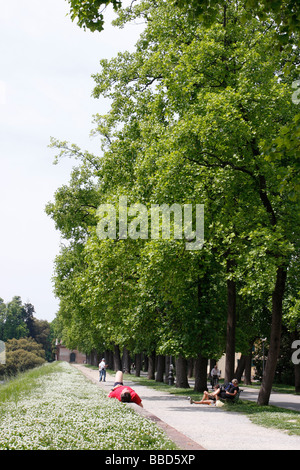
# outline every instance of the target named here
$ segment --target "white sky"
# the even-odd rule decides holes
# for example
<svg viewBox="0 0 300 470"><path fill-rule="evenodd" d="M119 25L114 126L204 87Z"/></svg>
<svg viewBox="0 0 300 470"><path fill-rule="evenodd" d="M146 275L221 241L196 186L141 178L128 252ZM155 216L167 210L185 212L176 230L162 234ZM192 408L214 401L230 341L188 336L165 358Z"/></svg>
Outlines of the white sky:
<svg viewBox="0 0 300 470"><path fill-rule="evenodd" d="M54 270L54 258L59 252L60 234L55 229L53 220L44 213L45 206L53 197L57 188L69 181L70 170L74 162L63 160L59 165L53 165L55 150L48 148L51 136L74 143L97 154L98 141L89 137L93 114L107 112L107 103L90 97L94 84L91 75L100 71L99 59L113 57L121 50L132 50L143 26L129 25L121 30L111 27L109 19L112 15L107 18L104 31L100 33L83 32L67 15L69 5L66 0L0 0L0 296L5 302L9 302L15 295L19 295L24 303L29 302L34 304L37 318L52 321L58 308L58 300L54 296L51 278Z"/></svg>

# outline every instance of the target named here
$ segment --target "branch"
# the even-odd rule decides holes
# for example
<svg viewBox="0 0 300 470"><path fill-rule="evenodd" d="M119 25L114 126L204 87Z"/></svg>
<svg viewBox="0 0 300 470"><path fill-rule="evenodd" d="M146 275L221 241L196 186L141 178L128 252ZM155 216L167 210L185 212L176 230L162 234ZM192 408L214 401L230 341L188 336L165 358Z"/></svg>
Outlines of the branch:
<svg viewBox="0 0 300 470"><path fill-rule="evenodd" d="M208 168L224 168L229 167L234 170L242 172L250 176L254 180L258 187L259 194L261 201L267 212L270 218L271 225L274 227L277 223L277 219L271 203L268 197L267 192L267 188L265 176L260 174L257 176L250 170L243 166L236 166L233 162L227 161L222 160L218 155L214 154L209 154L212 157L216 159L219 163L209 163L203 160L201 161L188 157L184 157L200 166ZM251 143L253 152L253 156L258 155L258 150L255 145L255 141ZM200 152L200 155L209 155L208 152Z"/></svg>
<svg viewBox="0 0 300 470"><path fill-rule="evenodd" d="M185 157L189 160L195 163L200 166L203 166L209 168L224 168L228 167L228 166L237 171L240 171L249 175L253 179L256 181L256 177L253 172L242 166L238 166L229 161L223 161L219 156L215 154L211 154L205 151L206 152L200 152L200 155L208 155L216 159L219 163L207 163L209 162L203 160L202 162L199 161L189 157Z"/></svg>

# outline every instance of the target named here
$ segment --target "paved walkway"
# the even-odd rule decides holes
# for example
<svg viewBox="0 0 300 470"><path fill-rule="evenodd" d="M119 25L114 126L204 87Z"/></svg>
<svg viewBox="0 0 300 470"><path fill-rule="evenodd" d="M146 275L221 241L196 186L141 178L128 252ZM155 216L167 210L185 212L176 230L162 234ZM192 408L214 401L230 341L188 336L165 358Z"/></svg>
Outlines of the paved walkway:
<svg viewBox="0 0 300 470"><path fill-rule="evenodd" d="M225 411L214 406L202 405L191 405L185 397L178 397L165 392L161 392L127 380L125 385L132 386L142 399L144 408L131 404L134 409L145 417L154 420L178 446L182 450L300 450L300 436L290 436L284 432L255 425L245 416L237 412ZM270 404L300 411L300 396L275 393L271 395ZM114 377L108 374L105 383L99 381L98 371L79 365L74 365L91 380L109 393L114 383ZM242 394L244 399L256 400L258 390L242 387L244 391Z"/></svg>

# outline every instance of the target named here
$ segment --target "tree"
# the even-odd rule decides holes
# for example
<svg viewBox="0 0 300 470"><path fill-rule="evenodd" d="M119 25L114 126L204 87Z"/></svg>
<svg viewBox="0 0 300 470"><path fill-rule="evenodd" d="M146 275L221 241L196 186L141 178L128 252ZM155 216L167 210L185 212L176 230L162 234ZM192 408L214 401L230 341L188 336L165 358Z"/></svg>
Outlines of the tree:
<svg viewBox="0 0 300 470"><path fill-rule="evenodd" d="M29 335L40 345L41 345L45 353L45 357L47 361L51 361L54 359L53 350L53 340L55 340L51 333L51 326L49 322L45 320L41 320L34 318L33 325L33 335Z"/></svg>
<svg viewBox="0 0 300 470"><path fill-rule="evenodd" d="M25 317L25 321L28 331L28 335L32 337L33 338L35 337L34 326L34 315L35 311L34 306L30 303L25 303L24 305Z"/></svg>
<svg viewBox="0 0 300 470"><path fill-rule="evenodd" d="M2 299L0 299L0 339L5 342L11 339L17 340L25 338L30 338L42 346L46 354L47 361L53 360L50 332L50 325L47 321L39 320L34 317L35 310L33 305L29 303L22 304L22 300L19 296L15 296L6 306Z"/></svg>
<svg viewBox="0 0 300 470"><path fill-rule="evenodd" d="M119 195L128 194L133 201L164 202L204 202L210 209L206 235L208 251L220 267L228 294L228 347L228 379L233 367L229 362L234 350L237 296L250 296L250 285L271 301L272 321L269 358L259 400L261 405L268 402L279 350L282 309L287 271L293 251L299 239L299 195L297 191L297 137L291 149L284 133L298 128L297 113L291 102L292 83L295 72L289 76L283 75L287 62L293 67L299 60L296 47L297 34L285 38L281 45L270 54L271 47L278 38L278 28L273 15L246 15L241 3L215 5L213 21L207 26L184 10L175 9L168 1L160 4L148 1L120 13L119 23L141 17L147 19L147 26L133 54L125 53L110 61L101 61L102 71L95 76L94 97L102 95L113 100L109 114L96 117L96 132L104 137L104 157L98 160L94 174L98 181L95 193L97 200L114 202ZM159 326L179 313L164 304L161 288L151 291L150 282L143 282L151 296L146 309ZM118 278L118 269L108 270L111 251L101 243L102 259L107 274L114 271L109 283L110 300L120 290L125 277ZM91 287L90 281L83 284L87 251L77 272L74 292L82 302ZM139 247L140 264L148 252L158 265L169 258L165 249L156 259L156 246L143 241ZM61 208L67 212L54 209L53 213L66 228L71 214L66 203L67 189L63 195ZM200 310L194 307L196 295L190 298L182 324ZM94 241L89 247L89 255L95 268L99 249ZM183 272L179 269L170 283L170 292L176 284L176 274L185 287ZM181 307L186 296L174 294L171 303ZM92 286L93 293L104 293L101 279ZM84 234L89 237L91 232L80 215L82 225L76 220L76 227L84 227ZM90 225L95 228L94 214L89 211ZM94 269L89 272L95 280L99 270ZM126 298L123 312L131 310ZM107 321L114 319L111 311L106 317ZM212 263L208 263L207 273L212 272ZM98 305L105 306L101 297ZM132 264L128 272L135 272ZM137 297L139 307L142 297ZM72 279L74 271L67 275ZM101 314L107 315L104 307Z"/></svg>
<svg viewBox="0 0 300 470"><path fill-rule="evenodd" d="M251 0L245 0L243 3L244 10L243 14L245 19L258 15L261 20L265 20L269 13L272 13L278 26L280 27L280 34L292 33L299 30L299 3L295 0L276 1L272 0L264 0L258 3ZM68 0L70 7L70 16L73 21L77 18L79 27L87 28L93 31L97 30L102 32L104 21L103 12L107 5L112 4L114 9L118 10L124 2L113 0L91 0L83 2L80 0ZM230 7L230 2L222 0L170 0L170 4L186 9L199 21L205 21L206 24L211 24L216 18L220 9Z"/></svg>
<svg viewBox="0 0 300 470"><path fill-rule="evenodd" d="M238 199L239 217L243 217L241 225L248 223L254 233L257 224L265 228L259 231L259 250L268 250L274 276L270 354L264 383L261 391L260 402L267 403L277 361L286 272L292 247L298 236L288 223L287 213L294 221L295 203L288 196L295 183L295 174L289 180L289 189L283 189L277 175L285 171L286 163L281 160L274 162L267 150L282 129L283 124L288 126L296 114L291 103L291 78L277 79L286 59L286 53L291 51L292 37L288 47L279 49L270 57L269 51L277 32L271 18L261 21L252 17L245 23L238 6L219 10L216 22L205 31L182 15L177 17L172 29L177 35L171 33L172 14L167 5L162 7L170 13L168 21L158 8L151 9L151 1L146 14L151 20L136 55L130 60L127 54L110 63L103 62L103 73L96 76L97 85L94 95L104 94L114 99L118 106L112 108L112 115L120 122L131 117L131 122L144 119L143 127L149 135L143 139L152 140L151 153L153 158L153 143L157 134L162 139L166 134L168 149L162 149L170 156L170 133L173 140L173 152L180 150L185 159L222 177L222 184L230 182L231 187L225 187L227 200L231 197L227 214L233 211L233 202ZM295 168L297 156L295 152L289 155L290 168ZM139 103L147 110L151 117L152 130ZM227 276L231 287L234 274L230 268ZM175 112L179 117L170 125L171 117ZM204 48L204 43L209 40L209 47ZM151 92L156 82L156 94ZM167 131L159 123L159 116ZM157 146L161 151L163 146L160 142ZM294 54L293 63L298 62ZM253 212L251 221L249 210Z"/></svg>
<svg viewBox="0 0 300 470"><path fill-rule="evenodd" d="M41 345L37 343L37 342L30 338L22 338L18 339L9 339L6 343L6 362L5 366L0 366L0 375L15 375L16 373L24 371L41 365L45 362L45 353Z"/></svg>
<svg viewBox="0 0 300 470"><path fill-rule="evenodd" d="M12 300L6 305L5 318L3 326L3 335L2 340L6 341L13 338L20 339L20 338L28 336L28 328L26 322L26 311L19 296L14 296Z"/></svg>
<svg viewBox="0 0 300 470"><path fill-rule="evenodd" d="M104 23L104 19L103 12L107 5L112 4L114 9L117 10L121 6L121 2L117 0L90 0L82 2L81 0L67 0L70 5L70 15L73 22L77 18L77 24L85 29L87 28L93 32L96 31L102 31Z"/></svg>
<svg viewBox="0 0 300 470"><path fill-rule="evenodd" d="M242 2L243 10L243 19L244 21L257 15L262 22L267 19L269 14L271 13L278 27L278 36L282 42L286 40L287 35L299 30L300 25L299 18L299 3L295 0L274 1L268 0L264 0L259 2L255 2L252 0L245 0ZM186 8L201 21L203 21L207 24L211 24L217 17L220 8L224 9L229 8L231 2L222 0L194 0L190 1L186 0L173 0L174 4L182 8Z"/></svg>

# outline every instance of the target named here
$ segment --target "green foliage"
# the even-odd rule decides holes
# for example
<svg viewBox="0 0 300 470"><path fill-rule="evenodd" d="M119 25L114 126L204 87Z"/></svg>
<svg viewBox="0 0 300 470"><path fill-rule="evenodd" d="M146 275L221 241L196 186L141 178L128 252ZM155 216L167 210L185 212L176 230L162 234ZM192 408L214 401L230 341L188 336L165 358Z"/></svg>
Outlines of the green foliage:
<svg viewBox="0 0 300 470"><path fill-rule="evenodd" d="M103 29L104 21L102 10L104 10L107 5L112 4L114 9L117 10L121 6L121 2L117 0L89 0L82 2L82 0L68 0L70 7L70 14L72 21L77 20L77 25L86 29L86 28L93 32L96 31L100 31Z"/></svg>
<svg viewBox="0 0 300 470"><path fill-rule="evenodd" d="M15 296L5 307L2 298L1 301L2 309L1 322L1 338L4 342L9 339L14 338L18 339L25 336L29 335L29 330L26 322L27 316L26 310L22 303L20 296Z"/></svg>
<svg viewBox="0 0 300 470"><path fill-rule="evenodd" d="M245 22L250 18L257 15L261 21L265 21L271 12L275 20L279 28L279 37L283 42L287 35L299 30L299 4L297 0L287 0L283 1L265 0L258 2L251 0L245 0L243 3L243 12L241 21ZM112 4L116 12L125 3L118 0L90 0L86 1L76 0L68 0L70 7L70 15L73 22L76 18L79 26L92 31L103 31L104 19L103 12L108 4ZM206 26L210 25L215 21L220 10L220 8L225 9L229 7L231 2L216 0L169 0L171 6L179 7L190 15L194 21L202 22ZM152 0L151 4L155 7L156 1ZM132 10L130 5L127 10ZM146 2L140 2L142 6Z"/></svg>
<svg viewBox="0 0 300 470"><path fill-rule="evenodd" d="M70 183L56 191L55 201L47 206L47 211L67 242L56 259L55 290L61 301L58 321L64 343L87 351L94 347L126 346L132 351L153 351L189 357L199 354L219 358L225 347L227 304L226 282L235 281L237 289L237 344L242 351L247 351L253 339L270 333L272 299L278 268L299 264L296 253L299 242L299 194L298 111L292 100L292 84L295 79L295 66L299 61L296 31L278 47L272 48L280 35L274 19L279 10L265 1L256 16L253 1L246 4L254 10L245 10L242 4L211 2L198 2L181 9L168 2L144 1L120 11L117 24L142 18L146 20L146 27L133 53L121 53L111 60L101 60L101 72L94 75L95 85L93 95L107 97L112 103L108 114L95 116L95 134L101 136L103 156L99 157L80 151L77 146L53 140L52 146L58 149L59 156L74 156L81 164L72 172ZM151 203L205 204L205 244L200 252L186 252L183 240L155 240L147 239L99 240L96 234L97 217L96 208L102 203L117 204L120 196L128 197L128 204L140 202L149 207ZM288 276L289 309L298 304L292 276ZM191 14L197 6L201 9L196 14L203 14L203 22ZM286 74L287 62L292 73ZM211 21L204 21L207 12Z"/></svg>
<svg viewBox="0 0 300 470"><path fill-rule="evenodd" d="M289 269L288 274L288 283L286 295L284 302L284 323L287 328L289 332L295 333L295 337L299 336L300 326L300 292L299 285L300 287L299 270L299 248L292 258Z"/></svg>
<svg viewBox="0 0 300 470"><path fill-rule="evenodd" d="M300 26L299 15L299 2L296 0L286 0L282 1L276 0L265 0L258 2L251 0L245 0L243 3L243 12L242 21L245 22L251 17L257 15L261 21L265 21L271 12L271 14L279 28L279 40L284 41L287 35L299 30ZM215 20L220 8L226 9L230 6L230 2L222 0L171 0L175 5L187 10L192 15L200 21L202 21L206 24L210 24Z"/></svg>
<svg viewBox="0 0 300 470"><path fill-rule="evenodd" d="M6 376L10 376L23 371L42 365L45 361L45 353L43 349L41 344L39 344L31 338L22 338L18 339L10 339L5 343L6 347L6 365L0 365L0 374Z"/></svg>
<svg viewBox="0 0 300 470"><path fill-rule="evenodd" d="M44 376L48 376L53 373L57 372L60 364L59 362L55 362L51 363L46 363L41 367L36 367L23 372L18 373L17 375L12 377L3 384L1 385L0 392L0 404L5 404L8 400L12 401L17 404L24 394L28 394L33 391L34 388L38 386L38 380Z"/></svg>
<svg viewBox="0 0 300 470"><path fill-rule="evenodd" d="M53 358L52 344L55 339L51 334L50 324L46 321L40 320L34 317L35 310L33 305L29 303L22 304L22 300L19 296L15 296L12 300L6 304L4 302L0 297L0 340L5 342L12 339L17 340L21 338L31 338L43 347L47 360L51 361Z"/></svg>

